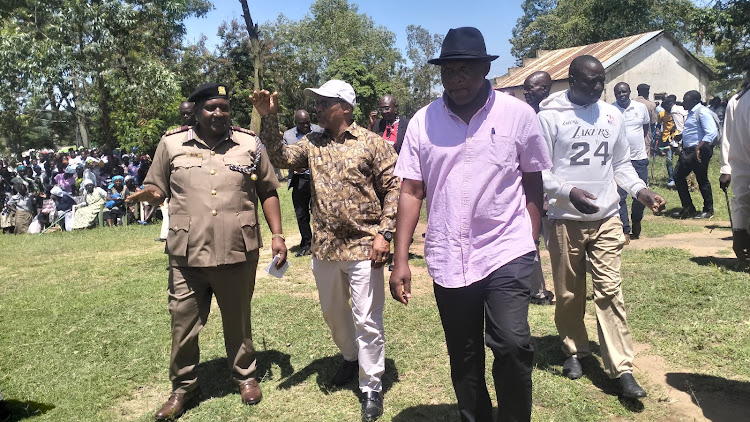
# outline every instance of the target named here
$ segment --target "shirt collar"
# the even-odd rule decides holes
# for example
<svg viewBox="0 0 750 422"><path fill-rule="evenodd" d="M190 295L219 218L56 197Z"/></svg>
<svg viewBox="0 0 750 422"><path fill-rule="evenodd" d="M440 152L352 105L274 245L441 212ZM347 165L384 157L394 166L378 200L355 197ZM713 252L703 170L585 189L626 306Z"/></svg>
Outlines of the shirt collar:
<svg viewBox="0 0 750 422"><path fill-rule="evenodd" d="M488 97L484 105L478 109L475 115L479 114L480 112L484 112L489 110L494 102L496 93L492 87L492 83L487 83L488 88L489 92ZM441 97L442 104L445 110L451 115L458 117L450 108L447 103L447 95L444 91ZM488 82L485 78L485 83Z"/></svg>

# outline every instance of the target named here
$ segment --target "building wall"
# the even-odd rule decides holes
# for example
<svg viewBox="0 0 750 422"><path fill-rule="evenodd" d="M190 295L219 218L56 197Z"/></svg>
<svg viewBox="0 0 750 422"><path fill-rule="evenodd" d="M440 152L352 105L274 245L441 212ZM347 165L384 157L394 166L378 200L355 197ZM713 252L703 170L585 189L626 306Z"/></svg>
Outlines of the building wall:
<svg viewBox="0 0 750 422"><path fill-rule="evenodd" d="M615 85L620 82L625 82L630 85L633 99L637 96L636 86L645 82L651 86L650 95L652 101L657 93L675 94L680 102L683 94L690 90L698 90L701 94L703 100L707 100L709 76L694 60L679 47L666 37L660 35L653 40L638 48L628 56L606 70L605 89L601 99L609 103L615 102L613 90ZM568 88L567 80L553 82L551 93L557 92ZM518 87L502 90L513 94L518 98L523 99L523 87Z"/></svg>
<svg viewBox="0 0 750 422"><path fill-rule="evenodd" d="M675 94L680 101L684 93L691 90L698 90L705 101L707 92L709 76L699 65L696 61L666 37L660 36L642 46L613 66L607 68L603 100L610 103L615 101L613 90L615 85L620 82L625 82L629 84L633 93L633 97L637 96L636 88L639 83L648 83L651 87L650 93L652 101L657 93Z"/></svg>

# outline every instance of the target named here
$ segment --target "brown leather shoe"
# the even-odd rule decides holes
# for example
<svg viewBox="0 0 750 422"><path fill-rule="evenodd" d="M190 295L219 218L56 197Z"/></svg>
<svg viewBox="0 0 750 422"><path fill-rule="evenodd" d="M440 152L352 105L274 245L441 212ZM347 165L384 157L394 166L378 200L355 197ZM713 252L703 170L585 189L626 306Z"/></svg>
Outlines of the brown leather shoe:
<svg viewBox="0 0 750 422"><path fill-rule="evenodd" d="M241 395L243 404L249 405L253 405L259 403L262 398L262 392L259 385L258 381L255 379L251 379L239 385L240 395Z"/></svg>
<svg viewBox="0 0 750 422"><path fill-rule="evenodd" d="M154 416L156 421L172 421L180 417L194 400L198 398L200 394L200 389L196 389L188 393L179 393L173 392L168 399L162 406L160 410Z"/></svg>

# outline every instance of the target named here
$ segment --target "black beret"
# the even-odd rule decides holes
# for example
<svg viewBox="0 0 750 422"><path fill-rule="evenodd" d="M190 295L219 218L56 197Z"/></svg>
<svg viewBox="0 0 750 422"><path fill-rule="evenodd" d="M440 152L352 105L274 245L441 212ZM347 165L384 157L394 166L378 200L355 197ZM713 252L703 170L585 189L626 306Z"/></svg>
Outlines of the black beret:
<svg viewBox="0 0 750 422"><path fill-rule="evenodd" d="M224 84L214 83L204 83L194 90L189 97L187 101L197 103L211 99L220 98L228 99L228 90Z"/></svg>

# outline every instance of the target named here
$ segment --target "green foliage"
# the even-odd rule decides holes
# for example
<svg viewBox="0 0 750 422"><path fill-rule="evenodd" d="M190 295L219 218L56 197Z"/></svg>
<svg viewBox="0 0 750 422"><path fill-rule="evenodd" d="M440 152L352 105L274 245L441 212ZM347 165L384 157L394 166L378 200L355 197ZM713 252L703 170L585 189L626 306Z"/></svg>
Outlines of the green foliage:
<svg viewBox="0 0 750 422"><path fill-rule="evenodd" d="M338 79L343 80L351 84L356 94L357 102L357 106L354 111L354 120L361 125L367 127L369 123L369 111L377 109L378 102L381 97L389 92L389 86L388 84L378 80L374 74L369 72L365 65L351 58L341 58L332 63L327 70L325 74L325 79Z"/></svg>
<svg viewBox="0 0 750 422"><path fill-rule="evenodd" d="M281 108L280 118L281 124L290 128L293 124L293 113L298 109L306 109L312 113L311 103L303 94L304 88L318 86L334 75L352 75L363 91L356 91L358 96L364 95L364 101L358 97L357 120L363 123L362 117L368 114L374 104L369 99L372 91L379 95L391 92L403 98L408 95L406 76L402 69L404 61L399 51L394 47L395 35L384 27L375 25L369 16L358 13L357 7L345 0L318 0L311 6L310 13L299 21L293 21L280 14L275 22L262 25L260 31L265 49L264 63L263 88L278 91ZM345 70L342 63L352 64L357 70ZM354 81L341 77L354 86Z"/></svg>
<svg viewBox="0 0 750 422"><path fill-rule="evenodd" d="M588 44L632 35L662 29L682 42L697 42L698 46L703 42L695 37L696 31L694 19L699 9L689 0L525 0L522 6L524 14L517 22L510 41L513 47L511 51L520 66L524 58L535 57L537 50L544 49L556 49Z"/></svg>
<svg viewBox="0 0 750 422"><path fill-rule="evenodd" d="M440 74L439 67L426 62L433 58L438 57L442 42L442 36L435 34L431 34L421 26L410 25L406 27L407 37L407 55L413 66L410 72L412 92L408 102L401 100L401 106L402 112L409 110L415 111L433 101L439 94L438 85L440 81Z"/></svg>
<svg viewBox="0 0 750 422"><path fill-rule="evenodd" d="M186 31L182 22L187 16L202 16L213 6L206 0L178 0L166 2L144 2L136 0L58 0L54 1L18 0L0 5L0 107L3 111L1 127L12 126L12 116L26 114L31 103L43 97L45 102L36 106L54 113L63 109L69 127L77 129L76 136L81 141L90 136L111 145L138 145L147 149L158 141L158 134L177 121L176 111L164 110L164 104L170 104L180 96L180 84L175 72L181 52L181 40ZM7 142L12 145L28 145L28 141L16 133ZM68 134L54 133L59 139Z"/></svg>
<svg viewBox="0 0 750 422"><path fill-rule="evenodd" d="M716 1L711 9L704 12L700 17L702 26L705 30L707 38L714 43L714 52L716 57L723 65L720 72L722 77L738 82L742 73L743 65L750 61L750 29L747 24L750 20L750 1L744 0L725 0L723 1Z"/></svg>

